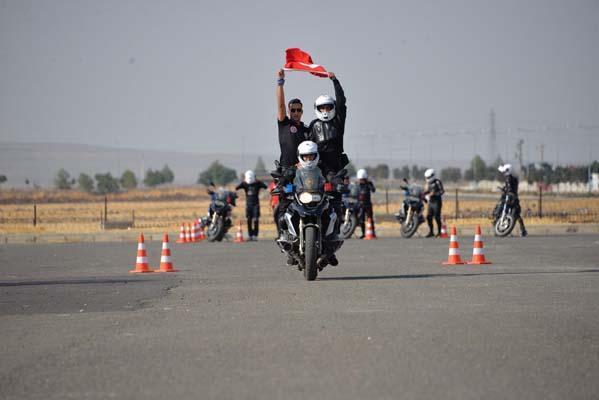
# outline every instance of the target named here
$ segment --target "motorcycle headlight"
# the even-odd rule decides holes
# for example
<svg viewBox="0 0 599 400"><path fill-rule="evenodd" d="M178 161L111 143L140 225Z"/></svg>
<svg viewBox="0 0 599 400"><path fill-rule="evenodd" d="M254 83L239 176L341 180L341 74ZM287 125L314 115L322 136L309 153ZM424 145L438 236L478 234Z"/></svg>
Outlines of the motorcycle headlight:
<svg viewBox="0 0 599 400"><path fill-rule="evenodd" d="M321 198L320 194L313 194L308 192L304 192L300 194L299 199L301 203L307 204L312 202L316 202L321 200Z"/></svg>

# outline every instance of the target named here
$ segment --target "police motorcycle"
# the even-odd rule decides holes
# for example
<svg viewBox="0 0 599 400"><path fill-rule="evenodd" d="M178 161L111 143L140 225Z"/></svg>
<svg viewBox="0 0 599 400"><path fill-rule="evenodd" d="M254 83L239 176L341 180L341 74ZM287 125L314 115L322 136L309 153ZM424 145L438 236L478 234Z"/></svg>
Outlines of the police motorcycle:
<svg viewBox="0 0 599 400"><path fill-rule="evenodd" d="M425 220L423 215L425 199L424 192L422 186L408 183L409 182L404 178L405 185L399 187L404 190L405 196L402 207L395 216L401 226L400 229L401 236L405 238L410 238L415 234L419 227Z"/></svg>
<svg viewBox="0 0 599 400"><path fill-rule="evenodd" d="M350 238L354 233L357 227L358 226L363 223L365 215L363 207L361 205L357 185L350 185L349 190L349 195L343 199L343 215L341 219L340 232L340 236L344 239Z"/></svg>
<svg viewBox="0 0 599 400"><path fill-rule="evenodd" d="M507 191L503 187L498 187L502 192L500 199L496 205L493 212L493 223L495 236L504 237L510 234L514 228L516 223L516 201L515 194Z"/></svg>
<svg viewBox="0 0 599 400"><path fill-rule="evenodd" d="M296 173L302 178L294 181L302 183L296 186L289 182L278 194L292 201L282 217L283 235L277 239L277 243L282 252L290 254L298 263L298 269L304 273L305 279L311 281L316 279L318 273L327 265L319 262L325 254L325 246L331 246L328 250L334 253L342 246L343 240L329 236L335 235L335 226L338 217L331 205L336 189L332 183L324 182L319 168L312 169L298 169ZM334 180L343 177L347 171L343 169L336 174ZM276 179L282 177L276 171L270 174ZM328 236L329 240L325 241Z"/></svg>
<svg viewBox="0 0 599 400"><path fill-rule="evenodd" d="M221 241L227 234L232 225L231 215L232 213L232 208L236 206L237 194L222 187L217 190L208 189L208 193L211 198L211 202L208 216L201 219L201 227L206 228L206 236L209 242Z"/></svg>

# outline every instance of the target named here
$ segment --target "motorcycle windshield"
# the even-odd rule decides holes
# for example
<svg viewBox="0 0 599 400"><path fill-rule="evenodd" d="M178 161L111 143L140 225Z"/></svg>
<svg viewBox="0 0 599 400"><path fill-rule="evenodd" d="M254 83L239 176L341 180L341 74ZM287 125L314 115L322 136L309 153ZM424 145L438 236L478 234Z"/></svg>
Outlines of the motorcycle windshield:
<svg viewBox="0 0 599 400"><path fill-rule="evenodd" d="M322 176L319 168L312 169L303 169L297 170L300 178L298 184L297 191L300 192L306 191L309 192L320 192L322 183Z"/></svg>

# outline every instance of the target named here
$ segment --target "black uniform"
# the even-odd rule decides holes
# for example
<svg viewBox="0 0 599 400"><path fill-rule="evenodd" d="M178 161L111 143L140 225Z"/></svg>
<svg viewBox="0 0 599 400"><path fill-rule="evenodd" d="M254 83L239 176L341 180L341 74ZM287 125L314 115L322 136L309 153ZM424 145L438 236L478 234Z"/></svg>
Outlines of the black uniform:
<svg viewBox="0 0 599 400"><path fill-rule="evenodd" d="M261 181L257 180L250 184L244 181L237 185L236 190L243 189L246 194L246 215L248 230L248 235L251 237L258 237L259 229L260 207L259 200L259 191L262 189L267 189L267 186Z"/></svg>
<svg viewBox="0 0 599 400"><path fill-rule="evenodd" d="M344 92L339 82L336 78L332 79L335 92L335 117L329 121L322 121L318 119L313 120L310 125L308 131L308 139L314 142L318 145L319 154L320 158L319 165L324 176L329 180L331 175L333 175L347 165L348 161L347 155L344 154L344 147L343 142L346 117L347 112L346 99Z"/></svg>
<svg viewBox="0 0 599 400"><path fill-rule="evenodd" d="M371 219L373 232L374 232L373 208L371 200L371 193L375 193L376 189L373 183L369 180L365 180L357 183L357 199L361 206L363 210L365 218L361 221L362 239L365 235L365 219L369 218Z"/></svg>
<svg viewBox="0 0 599 400"><path fill-rule="evenodd" d="M515 215L518 222L520 226L521 232L526 232L526 231L521 214L521 208L519 200L518 191L519 181L517 177L510 174L506 176L505 184L503 190L503 191L507 193L514 193L515 209Z"/></svg>
<svg viewBox="0 0 599 400"><path fill-rule="evenodd" d="M278 183L278 190L282 192L284 186L288 183L293 183L295 175L295 165L298 161L297 156L297 149L300 144L307 139L308 127L301 122L297 123L286 116L282 122L277 120L278 126L278 133L280 149L280 158L279 158L281 178ZM275 225L279 228L279 220L286 210L290 203L284 195L280 195L278 204L273 211Z"/></svg>
<svg viewBox="0 0 599 400"><path fill-rule="evenodd" d="M433 217L437 223L438 233L439 237L441 234L442 220L441 222L442 200L442 195L444 194L444 190L442 182L436 178L428 183L427 189L425 193L429 195L427 217L427 221L429 228L429 236L433 236Z"/></svg>

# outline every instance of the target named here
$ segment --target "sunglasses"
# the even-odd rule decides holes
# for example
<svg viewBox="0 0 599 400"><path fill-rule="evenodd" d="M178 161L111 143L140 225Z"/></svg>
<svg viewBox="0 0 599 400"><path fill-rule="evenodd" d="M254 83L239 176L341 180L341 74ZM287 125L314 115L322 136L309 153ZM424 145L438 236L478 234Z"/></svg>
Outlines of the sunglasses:
<svg viewBox="0 0 599 400"><path fill-rule="evenodd" d="M290 111L291 113L296 112L303 112L303 110L299 108L291 108Z"/></svg>

